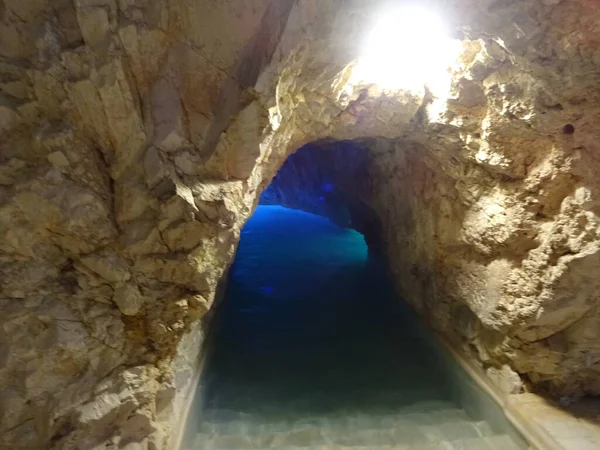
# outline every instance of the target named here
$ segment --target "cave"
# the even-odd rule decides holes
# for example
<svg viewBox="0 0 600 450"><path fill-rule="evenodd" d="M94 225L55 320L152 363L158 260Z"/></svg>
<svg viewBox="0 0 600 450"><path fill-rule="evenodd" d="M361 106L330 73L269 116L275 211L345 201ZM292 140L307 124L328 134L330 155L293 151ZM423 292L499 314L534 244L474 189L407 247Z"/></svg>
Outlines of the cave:
<svg viewBox="0 0 600 450"><path fill-rule="evenodd" d="M384 273L395 303L422 323L444 362L443 374L462 373L455 388L502 422L507 421L532 448L600 449L600 340L600 208L599 154L600 10L593 0L461 0L414 2L399 0L259 0L232 2L167 0L21 1L0 2L0 367L0 447L14 449L177 450L203 384L218 322L236 267L236 252L243 252L244 227L270 208L286 208L364 237L368 268Z"/></svg>

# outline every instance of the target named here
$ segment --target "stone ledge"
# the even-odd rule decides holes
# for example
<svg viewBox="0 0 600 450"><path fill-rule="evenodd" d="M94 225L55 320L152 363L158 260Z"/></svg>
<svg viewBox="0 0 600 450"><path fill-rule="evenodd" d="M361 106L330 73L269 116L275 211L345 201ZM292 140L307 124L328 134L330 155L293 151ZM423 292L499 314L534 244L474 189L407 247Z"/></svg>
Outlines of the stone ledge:
<svg viewBox="0 0 600 450"><path fill-rule="evenodd" d="M443 339L434 331L438 340L472 379L502 410L506 418L522 435L531 444L531 450L581 450L583 447L567 447L565 440L543 426L539 419L540 412L560 414L564 418L577 421L578 419L567 412L549 404L545 399L538 395L531 393L506 395L490 381L481 368L464 357L460 351L453 347ZM537 405L535 420L529 418L535 416L529 412L529 405ZM600 439L600 427L595 427L595 433Z"/></svg>

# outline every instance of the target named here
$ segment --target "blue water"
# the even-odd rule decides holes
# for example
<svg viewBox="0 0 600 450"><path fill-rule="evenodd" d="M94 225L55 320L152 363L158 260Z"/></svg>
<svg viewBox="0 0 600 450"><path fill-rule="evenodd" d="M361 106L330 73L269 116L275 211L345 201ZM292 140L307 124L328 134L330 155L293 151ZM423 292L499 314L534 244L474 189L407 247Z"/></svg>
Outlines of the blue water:
<svg viewBox="0 0 600 450"><path fill-rule="evenodd" d="M519 450L528 447L510 428L498 409L451 360L422 326L414 313L394 292L382 264L370 256L363 237L355 231L338 227L323 217L275 206L260 206L244 228L234 264L231 268L225 295L215 315L203 373L187 424L182 449L191 450L289 449L360 448L378 449L471 448L490 450Z"/></svg>
<svg viewBox="0 0 600 450"><path fill-rule="evenodd" d="M205 408L240 408L240 398L246 398L245 407L258 409L266 402L282 405L301 399L308 410L366 407L376 392L407 388L407 380L413 383L410 388L430 398L446 398L444 387L446 381L412 331L417 322L413 313L397 299L385 274L377 262L368 258L368 251L362 235L353 230L340 228L322 217L277 206L260 206L244 228L224 300L217 316L212 351L205 370ZM401 405L416 400L410 396L389 396L388 408L393 399Z"/></svg>
<svg viewBox="0 0 600 450"><path fill-rule="evenodd" d="M259 295L267 293L272 294L263 298L256 298L257 302L279 299L289 305L306 295L314 295L319 287L329 282L338 274L348 271L363 269L367 261L367 249L363 236L353 230L340 228L323 217L278 206L259 206L241 233L241 241L232 270L231 289L228 293L229 301L239 304L240 300L237 293L243 290L245 295L252 294Z"/></svg>

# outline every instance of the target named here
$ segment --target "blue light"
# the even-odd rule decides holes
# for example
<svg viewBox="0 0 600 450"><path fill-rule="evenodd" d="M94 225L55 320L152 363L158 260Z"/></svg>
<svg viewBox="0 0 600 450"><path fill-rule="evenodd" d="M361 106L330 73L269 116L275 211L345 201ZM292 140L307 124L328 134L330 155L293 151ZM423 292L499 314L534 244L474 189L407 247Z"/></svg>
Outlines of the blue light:
<svg viewBox="0 0 600 450"><path fill-rule="evenodd" d="M267 286L263 287L261 288L263 289L261 289L263 293L268 294L273 292L273 287Z"/></svg>
<svg viewBox="0 0 600 450"><path fill-rule="evenodd" d="M318 197L319 202L320 201L324 201L324 197L323 196L319 196L321 197Z"/></svg>
<svg viewBox="0 0 600 450"><path fill-rule="evenodd" d="M334 188L334 187L333 183L329 182L327 182L322 186L322 190L325 192L332 192Z"/></svg>

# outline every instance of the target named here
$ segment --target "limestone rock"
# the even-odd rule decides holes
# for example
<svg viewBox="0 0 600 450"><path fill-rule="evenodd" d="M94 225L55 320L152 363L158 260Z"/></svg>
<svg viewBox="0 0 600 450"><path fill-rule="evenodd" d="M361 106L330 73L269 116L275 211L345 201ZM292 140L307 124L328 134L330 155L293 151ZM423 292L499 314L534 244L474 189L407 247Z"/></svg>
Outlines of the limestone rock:
<svg viewBox="0 0 600 450"><path fill-rule="evenodd" d="M103 251L96 254L92 254L84 256L79 261L88 269L110 282L120 282L127 281L131 276L126 262L115 253L108 251Z"/></svg>
<svg viewBox="0 0 600 450"><path fill-rule="evenodd" d="M118 287L115 290L113 299L119 308L120 311L125 315L136 315L142 307L144 302L144 298L137 285L129 283Z"/></svg>
<svg viewBox="0 0 600 450"><path fill-rule="evenodd" d="M518 394L522 392L523 388L523 384L518 374L512 370L509 366L505 365L498 369L493 367L487 369L486 374L495 385L503 392L507 394Z"/></svg>
<svg viewBox="0 0 600 450"><path fill-rule="evenodd" d="M0 132L5 132L9 131L18 125L20 121L20 117L18 112L15 108L8 105L0 105Z"/></svg>
<svg viewBox="0 0 600 450"><path fill-rule="evenodd" d="M166 163L164 163L157 148L155 147L149 147L146 152L144 158L144 167L146 175L146 179L148 187L156 198L163 199L167 198L174 193L175 185L172 174Z"/></svg>
<svg viewBox="0 0 600 450"><path fill-rule="evenodd" d="M497 1L489 14L490 1L458 0L445 4L463 41L447 96L421 89L393 91L353 77L364 29L383 3L354 0L251 2L105 0L62 2L5 0L0 8L0 320L0 447L69 449L168 448L189 385L197 369L198 356L217 288L233 258L241 228L287 156L310 142L322 154L311 159L320 169L296 169L273 198L360 227L377 250L386 258L400 294L449 340L477 350L470 357L490 368L489 375L514 392L520 379L558 395L600 394L599 300L600 200L597 124L600 118L598 8L591 1ZM320 172L334 174L337 197L322 208L292 190L304 175L315 190ZM362 151L345 153L345 140L356 140Z"/></svg>
<svg viewBox="0 0 600 450"><path fill-rule="evenodd" d="M83 37L87 45L92 47L98 44L108 38L110 30L110 22L106 7L83 6L83 5L78 8L77 13L80 28L82 31Z"/></svg>
<svg viewBox="0 0 600 450"><path fill-rule="evenodd" d="M63 153L59 151L58 151L48 155L48 160L55 166L59 168L64 168L68 167L69 163L69 162Z"/></svg>

